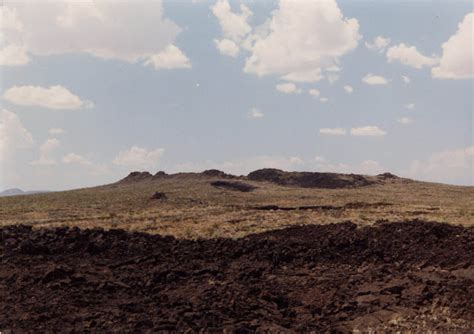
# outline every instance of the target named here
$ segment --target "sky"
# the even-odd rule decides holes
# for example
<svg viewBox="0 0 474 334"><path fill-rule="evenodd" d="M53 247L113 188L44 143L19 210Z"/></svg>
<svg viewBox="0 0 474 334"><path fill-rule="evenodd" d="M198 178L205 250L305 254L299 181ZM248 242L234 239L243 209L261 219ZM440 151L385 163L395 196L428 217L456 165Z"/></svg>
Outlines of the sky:
<svg viewBox="0 0 474 334"><path fill-rule="evenodd" d="M473 45L474 13L471 1L359 1L309 0L249 1L108 1L90 0L50 1L4 1L0 9L0 190L17 187L27 190L61 190L111 183L136 170L176 172L200 171L213 168L240 175L260 168L369 174L388 172L415 179L461 185L474 185L473 85L474 71Z"/></svg>

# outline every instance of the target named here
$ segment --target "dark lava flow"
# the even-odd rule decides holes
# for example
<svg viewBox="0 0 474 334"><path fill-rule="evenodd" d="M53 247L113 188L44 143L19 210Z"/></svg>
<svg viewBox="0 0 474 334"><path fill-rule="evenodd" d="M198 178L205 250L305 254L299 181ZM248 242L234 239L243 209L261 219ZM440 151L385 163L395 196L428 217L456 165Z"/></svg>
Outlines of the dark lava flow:
<svg viewBox="0 0 474 334"><path fill-rule="evenodd" d="M0 331L107 332L141 331L158 332L223 332L234 333L269 332L332 332L409 330L424 332L428 330L470 332L474 326L474 229L444 224L413 221L358 228L352 223L304 226L263 233L236 240L220 239L191 241L119 230L81 230L77 228L35 229L24 226L10 226L0 229Z"/></svg>

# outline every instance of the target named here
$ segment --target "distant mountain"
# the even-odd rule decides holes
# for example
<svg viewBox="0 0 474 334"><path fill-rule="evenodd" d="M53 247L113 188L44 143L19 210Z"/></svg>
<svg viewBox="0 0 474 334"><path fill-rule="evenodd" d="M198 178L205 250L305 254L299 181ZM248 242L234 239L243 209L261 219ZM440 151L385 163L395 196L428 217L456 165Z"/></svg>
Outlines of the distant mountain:
<svg viewBox="0 0 474 334"><path fill-rule="evenodd" d="M14 196L25 195L36 194L41 193L45 193L49 191L24 191L20 189L16 188L11 188L13 189L8 189L1 192L0 193L0 197Z"/></svg>

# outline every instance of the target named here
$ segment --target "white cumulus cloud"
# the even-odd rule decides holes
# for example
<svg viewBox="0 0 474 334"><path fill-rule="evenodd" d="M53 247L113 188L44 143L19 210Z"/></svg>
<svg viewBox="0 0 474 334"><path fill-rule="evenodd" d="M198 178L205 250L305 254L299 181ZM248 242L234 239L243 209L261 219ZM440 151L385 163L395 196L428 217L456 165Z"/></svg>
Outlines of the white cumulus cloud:
<svg viewBox="0 0 474 334"><path fill-rule="evenodd" d="M54 151L59 147L60 143L58 139L54 138L49 138L41 145L39 150L40 154L40 155L39 159L32 162L31 164L34 165L54 165L57 163L54 157Z"/></svg>
<svg viewBox="0 0 474 334"><path fill-rule="evenodd" d="M346 93L351 94L353 93L353 87L349 85L346 85L343 87L346 92Z"/></svg>
<svg viewBox="0 0 474 334"><path fill-rule="evenodd" d="M116 165L137 168L153 168L157 166L165 150L163 148L159 148L154 150L150 150L136 146L132 146L129 150L120 151L116 158L112 161Z"/></svg>
<svg viewBox="0 0 474 334"><path fill-rule="evenodd" d="M191 68L191 64L189 59L179 48L174 45L170 44L162 51L158 53L150 55L144 64L153 66L155 70L165 69L169 70L174 69L182 69Z"/></svg>
<svg viewBox="0 0 474 334"><path fill-rule="evenodd" d="M13 66L26 65L30 60L25 45L23 45L22 41L16 41L15 44L11 43L8 43L6 39L8 35L17 35L23 32L24 27L18 17L17 12L14 8L9 8L2 3L0 10L0 66Z"/></svg>
<svg viewBox="0 0 474 334"><path fill-rule="evenodd" d="M390 38L386 38L382 36L377 36L371 43L369 42L365 42L365 46L370 50L372 51L376 51L380 53L383 52L390 43Z"/></svg>
<svg viewBox="0 0 474 334"><path fill-rule="evenodd" d="M221 54L233 57L237 56L239 52L239 46L233 41L225 38L220 40L215 39L214 42L217 48Z"/></svg>
<svg viewBox="0 0 474 334"><path fill-rule="evenodd" d="M387 59L389 63L397 61L405 65L420 69L425 66L432 66L438 63L439 60L435 56L429 57L422 55L414 46L410 46L403 43L400 43L399 45L389 48L386 54Z"/></svg>
<svg viewBox="0 0 474 334"><path fill-rule="evenodd" d="M252 14L249 8L243 4L240 5L240 9L241 13L237 13L233 12L229 3L227 0L219 0L210 8L218 20L224 36L239 44L245 36L253 30L247 21Z"/></svg>
<svg viewBox="0 0 474 334"><path fill-rule="evenodd" d="M25 128L17 114L16 114L5 109L0 110L0 111L0 161L6 161L18 149L23 149L31 147L33 144L33 138L30 132Z"/></svg>
<svg viewBox="0 0 474 334"><path fill-rule="evenodd" d="M4 34L8 31L14 31L21 32L24 28L22 23L19 19L16 11L14 8L10 8L6 6L2 5L2 7L0 7L0 20L2 28L2 32L0 32L2 39L4 38Z"/></svg>
<svg viewBox="0 0 474 334"><path fill-rule="evenodd" d="M407 75L402 75L402 79L405 84L409 84L411 81L410 77L406 76Z"/></svg>
<svg viewBox="0 0 474 334"><path fill-rule="evenodd" d="M350 133L354 136L383 136L387 133L385 131L376 126L363 126L365 127L361 127L351 128Z"/></svg>
<svg viewBox="0 0 474 334"><path fill-rule="evenodd" d="M336 2L331 0L325 1L297 1L281 0L277 9L273 12L272 16L262 29L261 33L255 36L255 41L251 49L251 54L246 63L243 71L261 76L271 74L279 75L290 81L313 82L322 79L322 71L339 66L339 57L355 49L360 38L358 21L354 18L348 19L344 17Z"/></svg>
<svg viewBox="0 0 474 334"><path fill-rule="evenodd" d="M297 94L301 93L301 89L297 88L297 86L293 83L282 83L276 85L276 90L283 93L289 94L293 93Z"/></svg>
<svg viewBox="0 0 474 334"><path fill-rule="evenodd" d="M358 20L344 17L335 0L315 1L300 1L280 0L277 8L263 24L253 28L249 25L248 19L253 13L244 5L240 5L240 13L233 12L227 0L219 0L212 8L213 13L218 18L224 37L230 39L249 53L243 70L247 73L260 76L271 75L276 75L287 81L300 82L314 82L322 79L328 71L328 76L333 82L338 76L334 72L340 71L339 58L356 48L360 37Z"/></svg>
<svg viewBox="0 0 474 334"><path fill-rule="evenodd" d="M29 63L30 59L27 53L25 46L13 45L6 45L0 48L0 66L18 66L25 65Z"/></svg>
<svg viewBox="0 0 474 334"><path fill-rule="evenodd" d="M474 77L474 67L473 40L474 12L473 12L466 15L463 20L458 26L458 30L442 45L443 52L438 66L433 68L432 69L432 76L441 79L466 79Z"/></svg>
<svg viewBox="0 0 474 334"><path fill-rule="evenodd" d="M379 75L374 75L370 73L368 74L362 78L362 82L363 82L370 85L384 85L388 84L389 81L384 77Z"/></svg>
<svg viewBox="0 0 474 334"><path fill-rule="evenodd" d="M43 56L69 54L86 54L105 59L117 59L131 63L144 62L155 62L154 58L174 44L177 36L181 31L180 27L164 16L162 0L122 2L118 1L90 0L63 0L61 1L30 1L26 3L19 1L9 1L2 6L2 22L9 21L8 28L2 30L2 36L0 46L0 61L5 65L18 65L27 63L30 55L38 55ZM183 68L181 62L168 62L168 66L177 64L179 68ZM12 55L19 55L16 61Z"/></svg>
<svg viewBox="0 0 474 334"><path fill-rule="evenodd" d="M13 104L24 106L36 106L46 108L59 110L60 109L76 109L92 107L93 103L89 101L84 101L72 93L67 89L59 85L58 85L47 88L36 86L14 86L10 88L4 93L3 98Z"/></svg>
<svg viewBox="0 0 474 334"><path fill-rule="evenodd" d="M405 107L407 109L411 110L415 108L415 104L413 103L408 103L410 104L406 104Z"/></svg>

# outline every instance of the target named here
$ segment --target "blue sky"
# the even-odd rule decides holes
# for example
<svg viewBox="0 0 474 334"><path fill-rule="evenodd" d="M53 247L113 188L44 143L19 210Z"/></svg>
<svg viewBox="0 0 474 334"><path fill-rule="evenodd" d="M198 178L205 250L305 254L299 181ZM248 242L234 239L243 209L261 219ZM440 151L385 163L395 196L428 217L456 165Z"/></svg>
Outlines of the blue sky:
<svg viewBox="0 0 474 334"><path fill-rule="evenodd" d="M0 37L1 99L0 130L0 190L12 187L59 190L113 182L133 170L198 171L215 167L238 175L264 167L299 170L349 172L372 174L388 171L410 178L473 186L473 17L471 2L332 1L288 0L257 2L220 1L171 2L151 1L118 3L91 1L48 2L6 1L2 8L2 33Z"/></svg>

